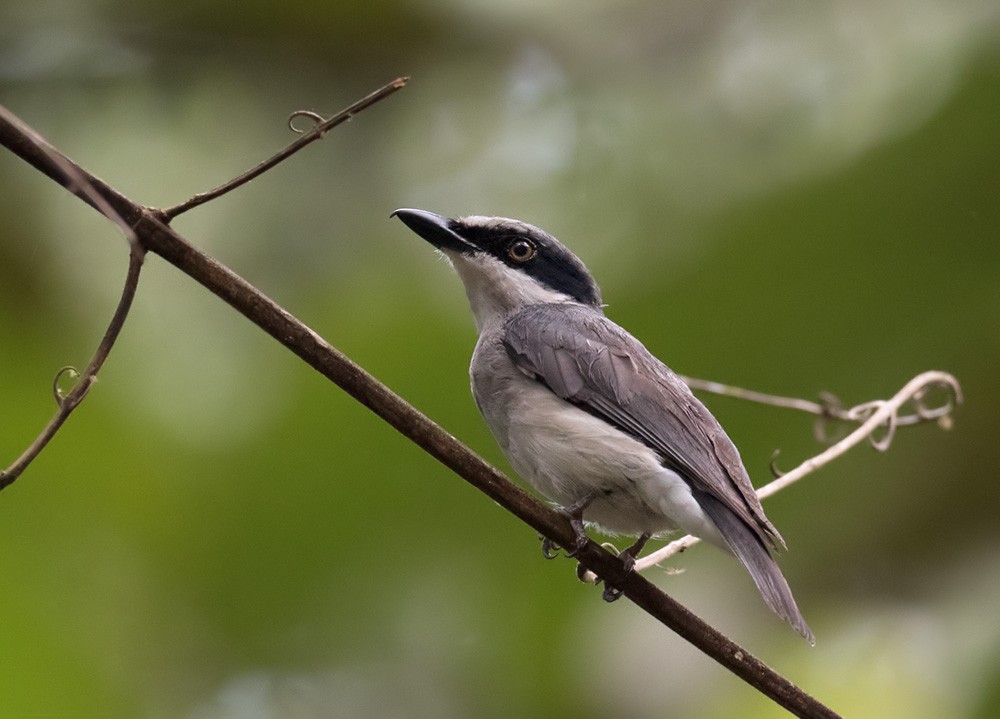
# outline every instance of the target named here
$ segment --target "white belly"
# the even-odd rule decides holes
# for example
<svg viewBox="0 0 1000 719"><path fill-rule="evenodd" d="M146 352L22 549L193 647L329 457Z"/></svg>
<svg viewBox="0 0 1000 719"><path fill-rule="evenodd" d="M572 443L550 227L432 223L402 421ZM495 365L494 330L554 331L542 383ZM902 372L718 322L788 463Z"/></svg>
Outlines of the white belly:
<svg viewBox="0 0 1000 719"><path fill-rule="evenodd" d="M488 425L500 444L514 469L539 492L559 505L566 506L591 495L595 498L584 514L585 519L611 534L661 534L678 528L716 543L722 543L721 536L692 496L688 484L675 473L663 467L659 456L644 444L558 397L545 387L516 370L505 357L493 357L488 378L477 372L473 362L473 390Z"/></svg>

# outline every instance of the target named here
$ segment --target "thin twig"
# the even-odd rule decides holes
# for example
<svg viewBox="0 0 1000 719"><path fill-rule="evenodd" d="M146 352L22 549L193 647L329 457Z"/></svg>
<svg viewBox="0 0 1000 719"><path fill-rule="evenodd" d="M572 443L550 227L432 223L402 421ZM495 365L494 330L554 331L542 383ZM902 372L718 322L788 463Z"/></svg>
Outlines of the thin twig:
<svg viewBox="0 0 1000 719"><path fill-rule="evenodd" d="M119 335L134 299L145 252L134 231L97 190L83 171L48 145L39 135L0 105L0 119L17 127L23 135L24 139L45 155L63 177L63 184L71 192L85 200L120 228L128 241L130 248L129 265L123 289L115 312L93 357L82 375L74 367L64 367L56 375L53 382L53 395L57 404L57 412L34 440L10 466L0 472L0 491L12 484L45 447L88 393ZM60 381L66 374L73 374L77 382L67 394L63 395L59 387Z"/></svg>
<svg viewBox="0 0 1000 719"><path fill-rule="evenodd" d="M290 116L288 122L289 128L303 135L271 157L230 181L210 191L194 195L188 200L176 206L162 210L165 221L169 222L184 212L223 195L250 181L296 153L307 145L322 138L327 131L351 119L354 115L375 104L404 87L409 77L399 77L381 88L364 97L325 121L320 115L309 111L297 111ZM297 117L307 117L315 123L314 127L306 132L296 129L293 123Z"/></svg>
<svg viewBox="0 0 1000 719"><path fill-rule="evenodd" d="M142 244L223 299L254 323L442 463L528 525L561 546L571 546L577 535L565 516L540 503L440 427L240 276L186 241L164 222L162 213L142 207L88 173L88 179L114 209L133 227ZM811 719L835 719L840 716L704 622L636 572L629 572L621 560L590 540L576 555L579 562L614 586L653 617L796 716ZM40 152L34 144L25 142L17 126L6 122L0 115L0 143L61 184L67 184L46 153Z"/></svg>
<svg viewBox="0 0 1000 719"><path fill-rule="evenodd" d="M131 243L128 271L120 299L114 314L94 355L82 375L75 368L65 367L58 372L53 383L53 392L57 407L57 411L38 436L10 466L0 472L0 491L12 484L41 452L88 393L117 339L126 319L135 296L140 273L146 252L138 241ZM63 395L59 388L60 379L67 374L75 375L78 381L69 392Z"/></svg>
<svg viewBox="0 0 1000 719"><path fill-rule="evenodd" d="M836 397L829 393L822 393L823 402L819 403L804 399L784 397L701 379L684 376L680 378L693 389L777 407L793 409L816 415L821 418L841 420L847 422L863 422L852 414L852 409L843 408ZM950 412L952 407L946 406L928 409L918 405L915 413L896 416L896 426L907 426L936 420Z"/></svg>
<svg viewBox="0 0 1000 719"><path fill-rule="evenodd" d="M962 401L961 387L955 377L942 371L927 371L913 378L889 400L864 403L846 411L845 420L863 422L860 426L843 439L819 454L805 461L795 468L757 490L758 497L764 499L782 490L832 461L863 441L868 440L876 449L883 451L888 448L896 427L901 425L898 414L901 408L908 402L915 402L920 407L917 414L940 421L948 416L956 404ZM638 559L635 566L636 570L642 570L660 563L699 542L698 538L689 535L673 541L658 550ZM935 388L947 390L948 400L934 409L923 406L928 391ZM884 427L887 433L879 439L874 436ZM592 582L596 578L584 576Z"/></svg>

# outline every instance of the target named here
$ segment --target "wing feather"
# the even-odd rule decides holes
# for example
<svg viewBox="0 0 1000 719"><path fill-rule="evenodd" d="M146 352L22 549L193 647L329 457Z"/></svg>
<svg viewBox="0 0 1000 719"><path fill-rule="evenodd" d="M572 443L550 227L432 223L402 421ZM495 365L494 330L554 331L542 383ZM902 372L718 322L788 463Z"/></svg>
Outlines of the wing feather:
<svg viewBox="0 0 1000 719"><path fill-rule="evenodd" d="M640 342L595 309L573 304L551 304L528 307L508 320L503 341L508 354L518 367L536 377L560 397L601 418L652 448L662 458L663 464L681 475L694 489L715 499L747 525L765 546L775 548L783 540L765 516L735 446L711 414L677 375L651 354Z"/></svg>
<svg viewBox="0 0 1000 719"><path fill-rule="evenodd" d="M811 642L815 641L770 550L783 543L777 531L766 518L736 448L719 424L679 377L649 353L641 343L593 308L569 304L527 307L507 321L503 343L512 362L563 399L600 418L655 450L663 463L690 484L694 498L717 527L735 555L748 570L766 603Z"/></svg>

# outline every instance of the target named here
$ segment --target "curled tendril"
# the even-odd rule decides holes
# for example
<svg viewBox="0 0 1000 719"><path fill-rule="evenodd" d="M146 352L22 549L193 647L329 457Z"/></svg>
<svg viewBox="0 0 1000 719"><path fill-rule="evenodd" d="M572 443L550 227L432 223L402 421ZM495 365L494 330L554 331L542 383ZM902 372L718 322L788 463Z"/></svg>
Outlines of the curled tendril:
<svg viewBox="0 0 1000 719"><path fill-rule="evenodd" d="M814 437L819 444L832 444L846 436L847 431L840 422L847 418L847 413L839 397L832 393L824 391L819 393L819 402L820 411L814 423ZM837 427L836 431L830 432L830 426Z"/></svg>
<svg viewBox="0 0 1000 719"><path fill-rule="evenodd" d="M875 450L882 452L888 450L895 435L899 422L898 413L894 411L888 415L885 422L881 426L885 426L885 433L878 437L874 432L868 437L868 441ZM853 420L863 423L885 405L886 401L879 400L865 403L852 407L848 412Z"/></svg>
<svg viewBox="0 0 1000 719"><path fill-rule="evenodd" d="M813 432L815 440L820 444L826 444L830 442L830 436L828 430L830 422L828 417L820 415L815 420L813 424Z"/></svg>
<svg viewBox="0 0 1000 719"><path fill-rule="evenodd" d="M951 427L951 415L956 405L962 402L961 390L956 381L950 378L929 381L910 395L909 401L915 411L911 414L902 414L897 410L889 414L882 426L886 429L880 437L873 433L868 438L869 443L878 451L886 451L890 446L898 427L936 420L942 428L947 429ZM850 420L862 423L886 405L885 401L879 400L858 405L846 411L845 417ZM946 395L940 404L928 402L928 396L936 390L942 390Z"/></svg>
<svg viewBox="0 0 1000 719"><path fill-rule="evenodd" d="M869 437L869 442L873 448L880 452L884 452L888 450L894 438L898 424L898 415L894 413L890 414L885 425L885 434L880 437L874 433Z"/></svg>
<svg viewBox="0 0 1000 719"><path fill-rule="evenodd" d="M774 478L779 478L786 473L777 467L777 460L781 453L780 448L773 450L769 464L770 470Z"/></svg>
<svg viewBox="0 0 1000 719"><path fill-rule="evenodd" d="M838 418L843 416L843 405L841 400L837 395L827 391L821 391L819 394L820 403L823 410L823 414L830 418Z"/></svg>
<svg viewBox="0 0 1000 719"><path fill-rule="evenodd" d="M305 110L299 110L292 113L289 117L287 123L290 130L297 134L303 134L314 129L327 120L316 112ZM295 121L300 118L306 118L312 122L312 127L301 129L295 126Z"/></svg>
<svg viewBox="0 0 1000 719"><path fill-rule="evenodd" d="M890 434L880 439L879 444L891 439L896 427L907 426L933 421L946 424L956 405L961 402L961 394L957 386L946 380L931 380L912 395L910 401L913 411L909 413L896 412L886 425L893 424ZM880 403L865 403L846 410L837 397L824 391L820 396L819 410L814 427L814 435L819 443L830 444L839 441L847 434L847 428L839 427L841 422L863 422L881 407ZM938 394L938 389L946 395L939 404L928 397ZM831 425L839 428L837 432L830 432Z"/></svg>
<svg viewBox="0 0 1000 719"><path fill-rule="evenodd" d="M962 401L961 391L956 385L943 381L939 381L928 385L913 395L912 402L920 421L935 421L944 430L950 430L953 424L952 413L956 405ZM942 404L933 407L926 398L934 389L942 389L945 393L945 398Z"/></svg>
<svg viewBox="0 0 1000 719"><path fill-rule="evenodd" d="M947 383L939 382L926 385L912 397L912 402L918 416L924 421L939 420L953 412L955 402L958 398L953 386ZM945 389L946 396L943 404L936 406L929 404L927 399L929 394L936 388Z"/></svg>
<svg viewBox="0 0 1000 719"><path fill-rule="evenodd" d="M922 419L927 420L934 419L934 414L937 408L933 408L928 406L926 399L930 389L930 385L916 392L911 400L917 413ZM950 396L944 407L950 411Z"/></svg>
<svg viewBox="0 0 1000 719"><path fill-rule="evenodd" d="M833 412L843 413L838 418L850 423L861 423L847 437L757 490L758 497L766 499L828 464L860 444L869 441L876 450L884 451L888 448L898 428L932 420L947 429L952 421L952 411L963 403L962 388L955 377L945 372L932 370L920 374L913 378L890 399L865 403L847 410L826 409L821 405L815 405L820 413ZM700 540L689 535L673 541L657 550L638 559L635 568L640 571L657 565ZM939 404L928 401L928 394L940 399L942 392L946 395ZM913 407L911 414L900 414L903 406ZM881 433L880 438L873 438L873 430ZM809 412L816 413L817 409L807 408Z"/></svg>
<svg viewBox="0 0 1000 719"><path fill-rule="evenodd" d="M930 381L913 394L910 401L914 409L914 413L897 417L900 426L932 421L940 422L947 419L962 400L961 391L957 384L944 380ZM936 404L929 401L928 396L932 394L937 394L936 390L944 391L945 395L942 404Z"/></svg>
<svg viewBox="0 0 1000 719"><path fill-rule="evenodd" d="M67 396L61 391L59 386L60 382L65 375L70 375L74 380L79 379L80 375L79 371L75 367L69 366L65 366L57 372L53 380L53 395L58 406L62 406Z"/></svg>
<svg viewBox="0 0 1000 719"><path fill-rule="evenodd" d="M825 445L834 443L845 437L849 430L843 424L843 417L836 417L832 415L823 414L816 417L813 426L813 431L814 437L817 443Z"/></svg>

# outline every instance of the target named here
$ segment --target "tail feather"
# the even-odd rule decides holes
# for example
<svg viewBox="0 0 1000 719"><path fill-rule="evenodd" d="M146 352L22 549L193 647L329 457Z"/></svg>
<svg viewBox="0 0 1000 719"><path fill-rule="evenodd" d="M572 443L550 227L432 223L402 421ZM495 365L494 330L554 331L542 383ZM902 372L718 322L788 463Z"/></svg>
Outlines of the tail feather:
<svg viewBox="0 0 1000 719"><path fill-rule="evenodd" d="M815 645L815 638L797 606L788 584L776 562L758 534L734 513L717 500L707 494L697 493L696 499L710 518L716 525L732 551L750 573L761 596L774 613L786 621L811 644Z"/></svg>

